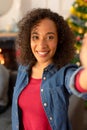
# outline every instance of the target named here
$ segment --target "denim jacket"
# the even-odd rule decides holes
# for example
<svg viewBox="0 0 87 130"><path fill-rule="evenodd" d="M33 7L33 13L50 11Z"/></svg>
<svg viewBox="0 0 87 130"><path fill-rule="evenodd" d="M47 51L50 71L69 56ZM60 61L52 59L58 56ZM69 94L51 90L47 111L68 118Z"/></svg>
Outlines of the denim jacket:
<svg viewBox="0 0 87 130"><path fill-rule="evenodd" d="M44 69L42 79L42 83L40 87L41 92L40 94L43 107L49 122L51 126L52 130L71 130L70 124L68 118L68 114L69 96L72 94L74 94L85 99L87 99L87 93L80 93L75 89L74 84L74 80L75 76L77 73L81 68L79 68L75 65L67 65L62 68L58 70L56 69L54 65L50 64L52 65L50 65ZM18 101L18 97L22 90L25 88L29 81L29 75L27 70L29 66L19 66L17 78L16 83L14 89L13 97L12 108L12 130L19 130L19 116Z"/></svg>

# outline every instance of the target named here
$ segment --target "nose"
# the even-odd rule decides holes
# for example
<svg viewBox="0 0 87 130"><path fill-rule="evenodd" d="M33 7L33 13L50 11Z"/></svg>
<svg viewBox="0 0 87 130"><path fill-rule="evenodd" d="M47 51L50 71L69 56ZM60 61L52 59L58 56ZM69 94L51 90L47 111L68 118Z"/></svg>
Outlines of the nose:
<svg viewBox="0 0 87 130"><path fill-rule="evenodd" d="M45 38L42 38L39 42L39 47L44 49L47 48L47 42Z"/></svg>

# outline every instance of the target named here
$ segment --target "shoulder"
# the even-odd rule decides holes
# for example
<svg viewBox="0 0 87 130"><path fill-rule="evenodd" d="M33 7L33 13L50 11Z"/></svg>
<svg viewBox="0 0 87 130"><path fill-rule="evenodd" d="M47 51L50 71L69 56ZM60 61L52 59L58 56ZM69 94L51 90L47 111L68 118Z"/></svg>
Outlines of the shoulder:
<svg viewBox="0 0 87 130"><path fill-rule="evenodd" d="M19 71L23 71L23 72L28 70L29 69L29 65L19 65L18 69L18 73Z"/></svg>
<svg viewBox="0 0 87 130"><path fill-rule="evenodd" d="M64 73L68 71L74 71L78 69L79 67L75 64L68 64L64 66L57 71L63 73Z"/></svg>
<svg viewBox="0 0 87 130"><path fill-rule="evenodd" d="M73 73L77 70L78 70L78 66L73 64L69 64L67 65L66 65L59 69L56 74L57 74L57 78L58 76L61 80L62 82L65 78L66 77L68 76L69 79Z"/></svg>

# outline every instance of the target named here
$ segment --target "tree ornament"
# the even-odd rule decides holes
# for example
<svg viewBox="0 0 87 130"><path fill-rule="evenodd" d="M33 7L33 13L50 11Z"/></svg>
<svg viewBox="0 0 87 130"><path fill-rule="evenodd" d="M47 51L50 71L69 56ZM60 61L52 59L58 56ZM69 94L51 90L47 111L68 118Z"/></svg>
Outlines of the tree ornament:
<svg viewBox="0 0 87 130"><path fill-rule="evenodd" d="M76 62L76 65L80 66L80 62Z"/></svg>
<svg viewBox="0 0 87 130"><path fill-rule="evenodd" d="M87 0L84 0L84 2L87 2Z"/></svg>
<svg viewBox="0 0 87 130"><path fill-rule="evenodd" d="M76 50L76 54L79 54L81 52L78 50Z"/></svg>
<svg viewBox="0 0 87 130"><path fill-rule="evenodd" d="M85 24L85 27L87 27L87 21Z"/></svg>
<svg viewBox="0 0 87 130"><path fill-rule="evenodd" d="M78 8L78 4L77 3L73 6L76 8Z"/></svg>
<svg viewBox="0 0 87 130"><path fill-rule="evenodd" d="M83 33L83 29L79 29L78 31L80 34Z"/></svg>
<svg viewBox="0 0 87 130"><path fill-rule="evenodd" d="M81 39L80 36L77 36L76 39L78 41L82 40Z"/></svg>

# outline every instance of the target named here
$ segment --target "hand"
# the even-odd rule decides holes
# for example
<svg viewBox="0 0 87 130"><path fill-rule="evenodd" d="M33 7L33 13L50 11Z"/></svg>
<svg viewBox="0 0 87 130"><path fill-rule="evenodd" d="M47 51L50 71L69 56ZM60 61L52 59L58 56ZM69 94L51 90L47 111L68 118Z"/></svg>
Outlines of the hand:
<svg viewBox="0 0 87 130"><path fill-rule="evenodd" d="M82 45L80 53L80 60L83 67L87 69L87 32L84 36L82 43Z"/></svg>

